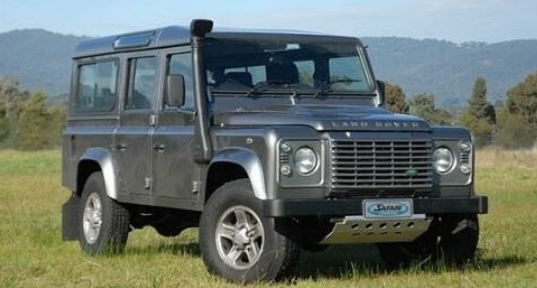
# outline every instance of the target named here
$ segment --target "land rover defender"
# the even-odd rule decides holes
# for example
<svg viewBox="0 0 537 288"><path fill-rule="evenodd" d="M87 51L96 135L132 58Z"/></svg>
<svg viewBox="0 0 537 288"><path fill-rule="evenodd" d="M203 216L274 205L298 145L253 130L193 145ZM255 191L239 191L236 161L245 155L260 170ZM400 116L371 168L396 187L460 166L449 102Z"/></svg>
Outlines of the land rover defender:
<svg viewBox="0 0 537 288"><path fill-rule="evenodd" d="M432 126L418 117L391 113L386 109L382 82L376 81L364 45L356 38L292 31L214 30L210 20L194 20L189 27L171 27L84 41L74 53L68 122L63 139L63 185L73 192L63 207L63 240L79 240L83 251L93 255L123 251L131 230L151 226L161 235L171 237L190 227L199 227L200 253L209 271L234 281L278 280L291 273L301 250L318 251L334 244L375 243L387 267L404 267L413 262L444 260L461 266L474 258L479 236L478 215L487 213L488 199L474 192L474 149L470 133L462 128Z"/></svg>

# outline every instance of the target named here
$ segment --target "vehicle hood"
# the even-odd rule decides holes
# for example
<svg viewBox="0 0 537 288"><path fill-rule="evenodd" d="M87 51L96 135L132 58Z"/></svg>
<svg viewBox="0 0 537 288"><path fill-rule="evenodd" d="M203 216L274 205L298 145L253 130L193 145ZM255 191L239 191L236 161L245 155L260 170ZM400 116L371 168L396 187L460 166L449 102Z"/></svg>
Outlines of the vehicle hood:
<svg viewBox="0 0 537 288"><path fill-rule="evenodd" d="M298 106L278 106L268 107L263 111L246 111L224 112L215 113L214 118L215 124L222 127L231 126L253 126L260 125L264 126L301 125L308 126L318 131L421 131L430 131L431 128L427 122L417 117L403 114L396 114L382 108L363 106L348 106L328 105L324 106L314 105L309 106L303 105Z"/></svg>

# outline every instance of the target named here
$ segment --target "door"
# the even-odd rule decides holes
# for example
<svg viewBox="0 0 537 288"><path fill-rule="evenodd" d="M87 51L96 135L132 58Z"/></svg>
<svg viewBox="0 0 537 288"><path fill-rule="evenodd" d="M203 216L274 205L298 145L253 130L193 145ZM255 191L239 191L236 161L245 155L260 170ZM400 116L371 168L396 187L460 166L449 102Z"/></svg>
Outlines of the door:
<svg viewBox="0 0 537 288"><path fill-rule="evenodd" d="M156 54L144 54L134 55L128 59L127 72L128 77L120 115L120 125L115 134L116 158L118 160L120 183L121 189L126 189L125 193L133 195L147 195L151 194L151 180L149 171L150 155L150 134L154 128L155 120L155 107L157 91L158 76L158 58Z"/></svg>
<svg viewBox="0 0 537 288"><path fill-rule="evenodd" d="M157 125L152 135L153 150L152 152L154 188L155 195L161 197L169 197L188 200L193 199L194 172L195 168L192 153L194 129L194 97L192 71L192 56L188 47L165 50L163 60L162 75L183 75L185 82L185 98L184 105L180 107L168 106L165 100L166 89L164 88L159 99L159 108L157 114ZM165 77L161 78L161 86L165 87Z"/></svg>

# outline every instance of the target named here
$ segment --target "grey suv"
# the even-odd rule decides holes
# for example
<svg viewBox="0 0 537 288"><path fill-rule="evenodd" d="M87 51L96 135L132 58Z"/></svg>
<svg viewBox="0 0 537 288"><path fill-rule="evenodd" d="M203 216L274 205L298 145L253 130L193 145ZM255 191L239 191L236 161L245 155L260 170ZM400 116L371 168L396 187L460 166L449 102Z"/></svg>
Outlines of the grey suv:
<svg viewBox="0 0 537 288"><path fill-rule="evenodd" d="M474 258L479 236L478 215L488 212L487 198L474 194L474 149L469 131L452 127L432 127L425 121L416 117L391 113L384 108L383 83L375 80L364 46L357 38L288 31L213 30L213 22L194 19L189 28L173 27L90 40L81 43L75 52L68 122L63 141L63 185L74 192L63 208L63 239L79 241L83 251L92 255L123 251L131 230L151 226L162 236L176 236L189 227L199 227L199 240L202 257L209 271L234 281L244 282L281 279L292 272L301 250L320 251L333 244L375 243L388 267L404 267L415 261L444 259L459 266Z"/></svg>

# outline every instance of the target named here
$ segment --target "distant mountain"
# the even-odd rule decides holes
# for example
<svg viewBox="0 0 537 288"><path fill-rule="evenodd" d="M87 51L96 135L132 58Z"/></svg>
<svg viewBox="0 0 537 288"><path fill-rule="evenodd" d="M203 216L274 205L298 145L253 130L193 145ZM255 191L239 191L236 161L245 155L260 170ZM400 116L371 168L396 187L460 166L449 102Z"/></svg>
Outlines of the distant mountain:
<svg viewBox="0 0 537 288"><path fill-rule="evenodd" d="M520 40L489 44L483 43L466 43L460 44L439 40L419 40L407 38L387 37L366 37L361 39L367 46L377 78L401 85L409 96L423 92L433 93L441 105L452 107L459 107L464 105L471 92L473 82L479 75L487 80L490 100L502 100L507 89L520 81L537 69L537 40ZM39 29L17 30L0 34L0 76L16 76L24 88L32 90L42 89L52 95L64 94L68 92L72 53L77 44L87 38L68 35L63 35Z"/></svg>
<svg viewBox="0 0 537 288"><path fill-rule="evenodd" d="M39 29L29 29L27 30L16 30L9 32L0 34L0 76L9 77L16 77L24 88L33 90L37 89L41 89L52 95L56 95L66 93L69 88L69 79L71 71L71 61L70 57L76 46L80 42L86 38L59 34Z"/></svg>
<svg viewBox="0 0 537 288"><path fill-rule="evenodd" d="M473 42L458 44L449 41L431 40L418 40L406 38L386 37L379 38L362 38L363 42L369 46L369 52L377 78L386 80L401 85L408 96L423 92L431 92L436 96L439 102L445 106L460 106L465 104L470 94L475 78L481 76L487 80L489 99L494 101L503 99L507 90L515 84L522 81L529 74L537 70L537 40L518 40L490 44Z"/></svg>

